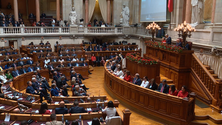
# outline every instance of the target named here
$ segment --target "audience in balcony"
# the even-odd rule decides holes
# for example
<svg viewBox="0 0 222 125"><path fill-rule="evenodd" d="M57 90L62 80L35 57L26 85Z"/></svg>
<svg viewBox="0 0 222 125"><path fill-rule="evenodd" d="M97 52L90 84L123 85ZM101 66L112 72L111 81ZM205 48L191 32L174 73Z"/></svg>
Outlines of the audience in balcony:
<svg viewBox="0 0 222 125"><path fill-rule="evenodd" d="M169 86L167 85L167 81L165 79L161 81L163 82L161 83L160 84L158 87L157 91L164 93L169 93Z"/></svg>
<svg viewBox="0 0 222 125"><path fill-rule="evenodd" d="M138 73L136 73L134 78L132 82L137 85L140 86L142 82Z"/></svg>
<svg viewBox="0 0 222 125"><path fill-rule="evenodd" d="M140 86L146 88L148 87L149 83L148 77L146 75L145 77L144 75L143 80Z"/></svg>
<svg viewBox="0 0 222 125"><path fill-rule="evenodd" d="M169 94L175 96L179 95L178 94L178 91L176 90L175 85L171 85L169 90Z"/></svg>
<svg viewBox="0 0 222 125"><path fill-rule="evenodd" d="M149 85L146 87L153 90L155 90L159 87L158 86L156 83L154 78L153 77L150 81Z"/></svg>
<svg viewBox="0 0 222 125"><path fill-rule="evenodd" d="M165 45L166 41L165 37L162 37L162 43L164 43Z"/></svg>
<svg viewBox="0 0 222 125"><path fill-rule="evenodd" d="M188 93L189 94L187 90L187 87L185 85L181 87L183 88L179 91L177 96L183 98L188 97Z"/></svg>
<svg viewBox="0 0 222 125"><path fill-rule="evenodd" d="M124 77L124 80L128 81L126 82L131 82L131 76L129 71L126 71L126 73Z"/></svg>
<svg viewBox="0 0 222 125"><path fill-rule="evenodd" d="M7 80L12 80L13 78L13 77L8 69L7 71L6 69L5 77L6 75Z"/></svg>
<svg viewBox="0 0 222 125"><path fill-rule="evenodd" d="M168 34L165 35L166 41L166 43L169 45L171 45L171 36L170 38Z"/></svg>
<svg viewBox="0 0 222 125"><path fill-rule="evenodd" d="M181 37L180 39L179 37L176 41L176 46L181 47L182 47Z"/></svg>

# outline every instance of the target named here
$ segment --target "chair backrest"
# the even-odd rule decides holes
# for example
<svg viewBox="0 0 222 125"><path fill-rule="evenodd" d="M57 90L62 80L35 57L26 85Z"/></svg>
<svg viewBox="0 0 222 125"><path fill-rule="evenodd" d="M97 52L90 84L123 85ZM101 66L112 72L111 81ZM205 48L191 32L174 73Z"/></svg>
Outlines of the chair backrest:
<svg viewBox="0 0 222 125"><path fill-rule="evenodd" d="M122 125L121 117L119 116L115 116L111 117L110 116L107 120L106 118L106 125Z"/></svg>

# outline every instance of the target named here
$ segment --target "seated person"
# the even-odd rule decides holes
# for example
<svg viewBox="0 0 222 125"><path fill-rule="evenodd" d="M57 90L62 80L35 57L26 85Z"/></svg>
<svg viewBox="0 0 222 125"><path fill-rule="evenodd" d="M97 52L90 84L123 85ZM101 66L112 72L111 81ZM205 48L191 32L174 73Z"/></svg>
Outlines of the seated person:
<svg viewBox="0 0 222 125"><path fill-rule="evenodd" d="M94 54L92 54L91 59L91 60L93 64L94 67L96 64L96 58Z"/></svg>
<svg viewBox="0 0 222 125"><path fill-rule="evenodd" d="M27 70L27 72L33 72L34 71L34 67L33 66L29 66Z"/></svg>
<svg viewBox="0 0 222 125"><path fill-rule="evenodd" d="M38 63L37 62L34 68L34 71L41 70L40 64Z"/></svg>
<svg viewBox="0 0 222 125"><path fill-rule="evenodd" d="M57 88L56 83L53 83L51 87L51 96L59 96L61 91L59 90L61 89Z"/></svg>
<svg viewBox="0 0 222 125"><path fill-rule="evenodd" d="M181 90L179 92L177 96L183 98L188 97L188 93L189 94L187 90L187 87L184 85L183 85Z"/></svg>
<svg viewBox="0 0 222 125"><path fill-rule="evenodd" d="M19 72L16 67L13 67L12 76L15 77L19 76L20 75Z"/></svg>
<svg viewBox="0 0 222 125"><path fill-rule="evenodd" d="M39 112L39 114L51 114L50 110L48 110L48 106L47 103L43 102L40 107Z"/></svg>
<svg viewBox="0 0 222 125"><path fill-rule="evenodd" d="M134 78L132 82L135 84L140 86L142 82L140 78L138 73L136 73Z"/></svg>
<svg viewBox="0 0 222 125"><path fill-rule="evenodd" d="M26 53L22 59L29 59L29 57L27 55Z"/></svg>
<svg viewBox="0 0 222 125"><path fill-rule="evenodd" d="M125 80L128 82L132 81L131 80L131 76L129 71L126 71L126 73L124 77L124 81Z"/></svg>
<svg viewBox="0 0 222 125"><path fill-rule="evenodd" d="M50 119L52 120L50 122L46 122L46 125L64 125L61 121L57 121L56 118L56 114L51 114Z"/></svg>
<svg viewBox="0 0 222 125"><path fill-rule="evenodd" d="M93 118L92 121L92 125L100 125L100 122L98 118Z"/></svg>
<svg viewBox="0 0 222 125"><path fill-rule="evenodd" d="M44 61L44 67L47 67L47 65L50 61L50 60L47 56Z"/></svg>
<svg viewBox="0 0 222 125"><path fill-rule="evenodd" d="M60 62L60 63L57 67L57 68L61 68L65 67L63 63L64 62Z"/></svg>
<svg viewBox="0 0 222 125"><path fill-rule="evenodd" d="M162 43L166 43L166 41L165 37L162 37Z"/></svg>
<svg viewBox="0 0 222 125"><path fill-rule="evenodd" d="M55 56L52 57L54 58L50 61L53 62L57 62L57 60Z"/></svg>
<svg viewBox="0 0 222 125"><path fill-rule="evenodd" d="M77 59L75 55L72 60L74 62L75 62L79 59L78 58Z"/></svg>
<svg viewBox="0 0 222 125"><path fill-rule="evenodd" d="M156 83L155 79L153 79L155 78L151 79L149 85L146 87L149 89L156 90L158 86Z"/></svg>
<svg viewBox="0 0 222 125"><path fill-rule="evenodd" d="M73 104L73 108L72 106L69 110L69 113L86 113L87 112L83 107L79 107L79 103L78 100L75 100Z"/></svg>
<svg viewBox="0 0 222 125"><path fill-rule="evenodd" d="M49 70L49 71L53 72L54 70L54 68L52 64L51 63L50 61L47 66L47 67Z"/></svg>
<svg viewBox="0 0 222 125"><path fill-rule="evenodd" d="M19 74L25 74L26 72L26 70L23 65L22 65L20 69Z"/></svg>
<svg viewBox="0 0 222 125"><path fill-rule="evenodd" d="M168 82L164 79L162 82L162 84L161 82L157 90L158 91L163 93L167 93L165 94L169 93L169 87L166 82Z"/></svg>
<svg viewBox="0 0 222 125"><path fill-rule="evenodd" d="M68 112L68 110L65 106L65 105L64 101L61 101L60 103L60 107L59 108L55 108L55 114L67 114Z"/></svg>
<svg viewBox="0 0 222 125"><path fill-rule="evenodd" d="M75 51L75 47L74 46L71 50L71 51Z"/></svg>
<svg viewBox="0 0 222 125"><path fill-rule="evenodd" d="M79 60L80 61L85 61L84 55L83 54Z"/></svg>
<svg viewBox="0 0 222 125"><path fill-rule="evenodd" d="M18 59L18 60L17 66L21 66L26 64L20 59Z"/></svg>
<svg viewBox="0 0 222 125"><path fill-rule="evenodd" d="M148 84L149 86L149 81L146 75L144 78L143 76L143 80L141 85L139 86L146 88L147 88Z"/></svg>
<svg viewBox="0 0 222 125"><path fill-rule="evenodd" d="M64 60L61 56L58 61L59 62L64 62Z"/></svg>
<svg viewBox="0 0 222 125"><path fill-rule="evenodd" d="M180 38L179 37L176 41L176 46L181 47L182 47L182 43Z"/></svg>
<svg viewBox="0 0 222 125"><path fill-rule="evenodd" d="M115 74L118 78L119 77L123 75L122 69L121 71L121 67L118 67L116 72L114 72L114 76Z"/></svg>
<svg viewBox="0 0 222 125"><path fill-rule="evenodd" d="M77 54L75 52L75 50L71 55L71 56L75 56L76 58Z"/></svg>
<svg viewBox="0 0 222 125"><path fill-rule="evenodd" d="M40 94L40 102L44 101L43 100L42 98L42 94L41 94L36 90L34 89L31 81L28 81L27 83L28 87L26 89L26 93L35 94Z"/></svg>
<svg viewBox="0 0 222 125"><path fill-rule="evenodd" d="M13 77L10 72L11 71L7 70L6 71L5 75L8 80L12 80L13 78Z"/></svg>
<svg viewBox="0 0 222 125"><path fill-rule="evenodd" d="M7 63L4 68L4 69L8 69L11 68L11 64L9 63ZM2 68L2 67L1 66L1 68Z"/></svg>
<svg viewBox="0 0 222 125"><path fill-rule="evenodd" d="M66 59L66 61L71 61L72 60L69 55Z"/></svg>
<svg viewBox="0 0 222 125"><path fill-rule="evenodd" d="M29 58L29 60L27 60L26 64L29 65L31 65L35 63L33 61L32 58Z"/></svg>
<svg viewBox="0 0 222 125"><path fill-rule="evenodd" d="M110 101L109 100L108 105L105 109L102 109L102 112L106 114L106 120L111 117L115 116L116 114L116 107L115 109L114 105L112 101Z"/></svg>
<svg viewBox="0 0 222 125"><path fill-rule="evenodd" d="M171 85L169 90L169 94L172 95L177 96L178 92L175 88L175 85Z"/></svg>

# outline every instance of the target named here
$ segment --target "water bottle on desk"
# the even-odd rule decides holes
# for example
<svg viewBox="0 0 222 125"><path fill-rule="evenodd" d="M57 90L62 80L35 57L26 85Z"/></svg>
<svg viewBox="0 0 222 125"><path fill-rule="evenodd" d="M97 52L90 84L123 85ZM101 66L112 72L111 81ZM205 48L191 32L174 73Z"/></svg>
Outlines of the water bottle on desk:
<svg viewBox="0 0 222 125"><path fill-rule="evenodd" d="M81 123L81 115L79 115L79 120Z"/></svg>
<svg viewBox="0 0 222 125"><path fill-rule="evenodd" d="M62 116L62 123L64 123L64 113Z"/></svg>

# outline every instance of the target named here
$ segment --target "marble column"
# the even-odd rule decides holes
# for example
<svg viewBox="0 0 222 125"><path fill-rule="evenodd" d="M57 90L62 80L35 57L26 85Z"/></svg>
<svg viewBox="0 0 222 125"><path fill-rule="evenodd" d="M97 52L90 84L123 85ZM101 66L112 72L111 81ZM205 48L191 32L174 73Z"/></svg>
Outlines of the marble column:
<svg viewBox="0 0 222 125"><path fill-rule="evenodd" d="M186 15L185 20L187 23L191 23L191 17L192 11L191 0L187 0L186 3Z"/></svg>
<svg viewBox="0 0 222 125"><path fill-rule="evenodd" d="M39 0L36 0L36 21L39 22L40 20L40 9Z"/></svg>
<svg viewBox="0 0 222 125"><path fill-rule="evenodd" d="M60 20L60 0L56 0L56 17L57 21Z"/></svg>
<svg viewBox="0 0 222 125"><path fill-rule="evenodd" d="M89 22L89 0L85 0L85 20L86 26Z"/></svg>
<svg viewBox="0 0 222 125"><path fill-rule="evenodd" d="M216 4L216 0L213 0L212 9L211 19L211 23L214 23L215 16Z"/></svg>
<svg viewBox="0 0 222 125"><path fill-rule="evenodd" d="M111 24L110 23L110 16L111 18L110 11L110 0L107 0L107 23Z"/></svg>
<svg viewBox="0 0 222 125"><path fill-rule="evenodd" d="M18 1L16 0L14 0L14 13L15 21L17 21L19 20L18 17L19 19L18 14Z"/></svg>

